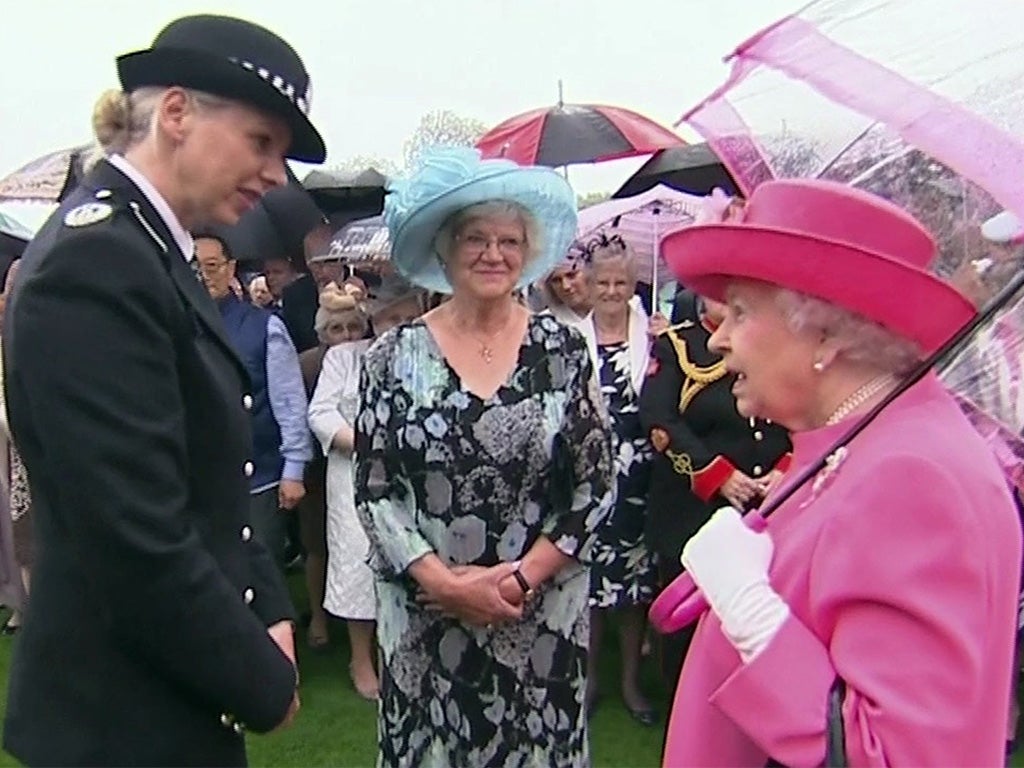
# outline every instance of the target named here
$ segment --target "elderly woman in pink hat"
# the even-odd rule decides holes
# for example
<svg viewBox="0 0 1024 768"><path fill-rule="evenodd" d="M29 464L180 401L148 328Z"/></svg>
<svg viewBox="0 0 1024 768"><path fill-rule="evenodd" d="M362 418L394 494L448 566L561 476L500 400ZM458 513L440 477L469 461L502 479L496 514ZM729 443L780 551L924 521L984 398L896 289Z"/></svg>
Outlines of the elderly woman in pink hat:
<svg viewBox="0 0 1024 768"><path fill-rule="evenodd" d="M684 548L681 560L708 602L680 678L666 744L664 765L820 765L827 756L827 735L842 731L841 747L852 765L1002 765L1021 555L1021 531L1006 483L985 444L932 373L911 386L776 511L764 532L753 532L733 508L721 508ZM737 376L734 392L740 414L772 419L793 431L794 454L790 479L815 462L918 363L972 317L973 307L958 292L925 271L936 250L931 237L912 216L873 195L827 182L789 180L764 183L752 195L743 220L692 227L667 237L662 250L682 283L728 305L727 317L708 342ZM842 704L828 728L830 692L839 690Z"/></svg>

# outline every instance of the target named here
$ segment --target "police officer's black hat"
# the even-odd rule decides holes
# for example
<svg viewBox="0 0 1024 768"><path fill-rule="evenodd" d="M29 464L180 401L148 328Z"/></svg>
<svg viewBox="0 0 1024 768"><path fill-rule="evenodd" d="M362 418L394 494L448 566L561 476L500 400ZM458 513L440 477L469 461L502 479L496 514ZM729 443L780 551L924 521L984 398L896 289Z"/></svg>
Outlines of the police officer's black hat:
<svg viewBox="0 0 1024 768"><path fill-rule="evenodd" d="M299 56L289 44L269 30L247 21L231 17L211 15L195 15L174 20L158 34L150 49L122 55L117 60L120 83L127 93L144 86L183 86L251 104L281 117L291 126L292 142L287 157L313 163L323 162L326 154L323 140L308 118L311 92L309 76Z"/></svg>

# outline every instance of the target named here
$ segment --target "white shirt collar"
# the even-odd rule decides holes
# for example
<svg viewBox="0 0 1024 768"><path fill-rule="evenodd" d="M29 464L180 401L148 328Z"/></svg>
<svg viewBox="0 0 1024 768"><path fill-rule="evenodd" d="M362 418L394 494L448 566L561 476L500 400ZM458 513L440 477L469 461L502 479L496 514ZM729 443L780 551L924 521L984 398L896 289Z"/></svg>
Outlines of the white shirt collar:
<svg viewBox="0 0 1024 768"><path fill-rule="evenodd" d="M106 159L136 185L163 220L184 257L187 262L191 262L194 255L194 242L190 233L183 227L165 199L147 178L143 174L121 155L113 154Z"/></svg>

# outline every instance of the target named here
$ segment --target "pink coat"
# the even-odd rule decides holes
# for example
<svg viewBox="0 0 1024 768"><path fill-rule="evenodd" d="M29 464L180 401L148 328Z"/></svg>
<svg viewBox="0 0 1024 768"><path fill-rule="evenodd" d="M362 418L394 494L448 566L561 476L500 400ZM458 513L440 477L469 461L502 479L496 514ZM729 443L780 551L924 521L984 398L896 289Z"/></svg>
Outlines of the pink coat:
<svg viewBox="0 0 1024 768"><path fill-rule="evenodd" d="M850 765L1002 765L1021 569L1021 529L1007 486L984 441L976 434L936 378L929 376L901 397L855 440L837 469L814 490L810 482L768 520L776 549L770 576L772 585L791 607L791 616L761 654L744 666L711 612L702 618L682 672L673 707L664 757L664 766L763 766L769 758L789 766L819 766L825 758L826 697L837 673L848 683L843 712ZM794 435L793 474L823 453L847 426L842 425Z"/></svg>

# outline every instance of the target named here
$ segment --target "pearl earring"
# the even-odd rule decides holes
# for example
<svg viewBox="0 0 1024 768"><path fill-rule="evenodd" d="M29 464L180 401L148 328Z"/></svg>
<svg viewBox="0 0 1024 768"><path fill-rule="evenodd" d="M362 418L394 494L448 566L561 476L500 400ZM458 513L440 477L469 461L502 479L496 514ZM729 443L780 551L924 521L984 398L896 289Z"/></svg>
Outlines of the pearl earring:
<svg viewBox="0 0 1024 768"><path fill-rule="evenodd" d="M824 371L825 367L824 363L821 361L814 362L812 367L816 372L820 373Z"/></svg>

